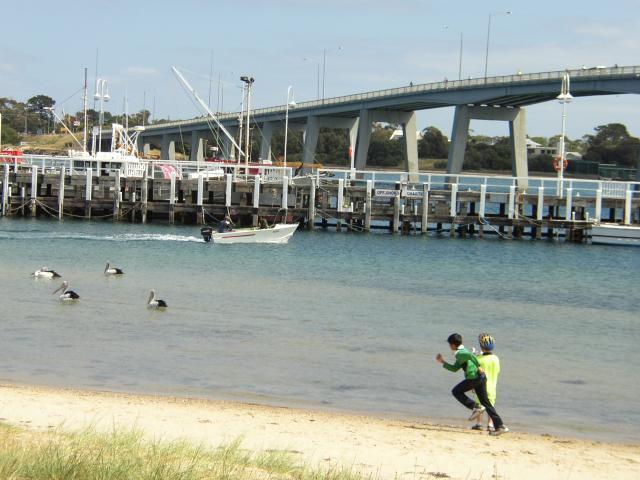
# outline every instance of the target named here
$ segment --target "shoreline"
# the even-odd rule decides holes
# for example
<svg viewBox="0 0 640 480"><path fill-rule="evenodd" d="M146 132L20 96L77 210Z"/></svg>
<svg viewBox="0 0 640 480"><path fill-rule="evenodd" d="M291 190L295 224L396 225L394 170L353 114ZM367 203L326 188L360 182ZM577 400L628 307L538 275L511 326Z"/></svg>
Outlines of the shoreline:
<svg viewBox="0 0 640 480"><path fill-rule="evenodd" d="M636 478L640 462L640 443L617 443L574 439L549 435L512 432L496 438L461 427L373 415L325 411L225 400L49 387L1 383L0 388L0 421L40 431L52 429L79 430L91 426L101 431L138 428L147 436L169 440L184 439L211 447L241 439L243 448L257 451L273 449L290 451L304 463L321 466L344 465L375 478L427 478L442 474L449 475L441 478L487 478L496 472L503 478L535 479L539 478L556 479Z"/></svg>

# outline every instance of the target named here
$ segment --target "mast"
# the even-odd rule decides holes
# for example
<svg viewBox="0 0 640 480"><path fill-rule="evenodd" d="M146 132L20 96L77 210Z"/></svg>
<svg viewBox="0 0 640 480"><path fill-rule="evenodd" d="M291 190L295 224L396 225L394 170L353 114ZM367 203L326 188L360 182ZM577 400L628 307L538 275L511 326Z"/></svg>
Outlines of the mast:
<svg viewBox="0 0 640 480"><path fill-rule="evenodd" d="M243 76L239 79L246 84L247 94L247 108L245 132L245 167L248 168L248 165L250 153L250 109L251 87L255 80L253 77ZM248 170L245 171L248 172Z"/></svg>
<svg viewBox="0 0 640 480"><path fill-rule="evenodd" d="M84 73L84 80L83 103L83 118L84 122L83 131L83 153L87 153L86 144L87 146L87 87L87 69L85 66Z"/></svg>
<svg viewBox="0 0 640 480"><path fill-rule="evenodd" d="M176 76L182 84L194 97L207 114L211 117L219 128L238 150L240 152L241 152L240 148L237 143L233 137L221 123L193 88L176 68L177 67L172 66L172 70Z"/></svg>

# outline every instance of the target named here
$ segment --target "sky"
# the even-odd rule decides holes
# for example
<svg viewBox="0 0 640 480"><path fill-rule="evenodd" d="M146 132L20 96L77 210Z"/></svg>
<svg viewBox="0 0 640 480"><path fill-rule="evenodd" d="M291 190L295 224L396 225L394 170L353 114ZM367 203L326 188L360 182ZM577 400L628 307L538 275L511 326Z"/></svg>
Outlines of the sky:
<svg viewBox="0 0 640 480"><path fill-rule="evenodd" d="M91 108L96 78L106 78L111 101L104 107L115 114L124 111L124 98L128 99L128 111L152 110L157 118L190 118L202 114L171 73L172 64L180 69L213 110L238 111L241 103L240 75L253 75L252 106L258 108L285 104L289 85L297 102L316 99L322 87L323 64L325 97L329 97L457 78L462 33L462 78L484 76L489 14L491 18L488 76L563 70L583 66L640 65L640 0L602 0L521 2L496 0L451 2L424 0L238 0L111 0L103 2L32 0L12 3L5 11L0 46L0 96L22 101L41 93L55 98L59 111L79 112L85 66L88 70ZM640 97L633 95L576 98L567 108L567 135L575 139L592 132L595 126L615 122L625 123L633 135L640 136ZM528 135L549 137L560 133L561 105L554 101L527 108ZM454 109L445 108L418 112L418 127L435 126L450 136ZM507 122L471 121L473 134L508 135Z"/></svg>

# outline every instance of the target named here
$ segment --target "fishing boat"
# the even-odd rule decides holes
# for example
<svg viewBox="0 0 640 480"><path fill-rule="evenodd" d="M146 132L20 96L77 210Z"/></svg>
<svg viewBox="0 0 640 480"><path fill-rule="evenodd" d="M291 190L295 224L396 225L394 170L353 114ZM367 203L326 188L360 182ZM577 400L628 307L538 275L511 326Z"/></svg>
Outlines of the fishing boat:
<svg viewBox="0 0 640 480"><path fill-rule="evenodd" d="M591 240L592 244L616 245L631 246L636 246L640 247L640 227L636 226L613 224L601 223L591 227Z"/></svg>
<svg viewBox="0 0 640 480"><path fill-rule="evenodd" d="M265 228L242 228L234 229L223 232L216 232L210 227L202 227L201 234L206 242L212 242L215 244L245 244L254 243L277 244L286 244L293 235L299 225L297 223L289 224L281 223Z"/></svg>

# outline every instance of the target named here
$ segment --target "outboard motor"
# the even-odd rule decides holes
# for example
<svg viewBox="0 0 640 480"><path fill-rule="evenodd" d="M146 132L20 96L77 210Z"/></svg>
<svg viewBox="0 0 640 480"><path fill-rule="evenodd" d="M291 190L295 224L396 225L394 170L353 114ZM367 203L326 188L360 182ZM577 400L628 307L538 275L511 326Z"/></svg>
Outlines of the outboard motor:
<svg viewBox="0 0 640 480"><path fill-rule="evenodd" d="M205 227L201 228L201 234L205 242L210 242L212 238L212 234L213 230L212 228L207 226L208 227Z"/></svg>

